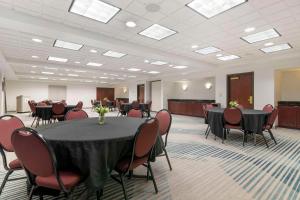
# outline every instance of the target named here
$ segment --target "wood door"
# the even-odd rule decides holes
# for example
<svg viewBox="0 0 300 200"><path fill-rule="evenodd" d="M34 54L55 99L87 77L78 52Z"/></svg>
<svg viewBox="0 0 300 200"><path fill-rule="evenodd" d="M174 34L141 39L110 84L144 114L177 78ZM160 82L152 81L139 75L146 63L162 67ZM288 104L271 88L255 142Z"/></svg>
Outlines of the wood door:
<svg viewBox="0 0 300 200"><path fill-rule="evenodd" d="M252 72L248 72L250 73L232 74L227 76L227 105L228 105L230 101L234 100L238 102L239 104L245 108L249 109L253 109L254 101L254 73Z"/></svg>
<svg viewBox="0 0 300 200"><path fill-rule="evenodd" d="M144 103L145 89L145 88L144 84L140 84L142 85L137 85L137 99L139 102L140 103Z"/></svg>
<svg viewBox="0 0 300 200"><path fill-rule="evenodd" d="M97 88L96 93L97 100L99 100L103 101L104 98L107 98L111 101L115 100L114 99L114 88Z"/></svg>

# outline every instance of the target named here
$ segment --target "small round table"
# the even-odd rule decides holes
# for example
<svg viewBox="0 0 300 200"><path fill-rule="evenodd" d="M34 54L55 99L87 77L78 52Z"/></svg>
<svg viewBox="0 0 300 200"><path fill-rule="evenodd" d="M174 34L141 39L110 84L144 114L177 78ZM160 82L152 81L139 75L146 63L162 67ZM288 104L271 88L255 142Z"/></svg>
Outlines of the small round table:
<svg viewBox="0 0 300 200"><path fill-rule="evenodd" d="M242 126L243 130L250 132L256 133L260 133L263 131L263 127L266 122L269 113L265 112L261 110L246 109L242 109ZM208 111L208 124L210 125L211 131L213 134L221 138L223 137L223 127L224 123L223 118L224 108L214 108Z"/></svg>

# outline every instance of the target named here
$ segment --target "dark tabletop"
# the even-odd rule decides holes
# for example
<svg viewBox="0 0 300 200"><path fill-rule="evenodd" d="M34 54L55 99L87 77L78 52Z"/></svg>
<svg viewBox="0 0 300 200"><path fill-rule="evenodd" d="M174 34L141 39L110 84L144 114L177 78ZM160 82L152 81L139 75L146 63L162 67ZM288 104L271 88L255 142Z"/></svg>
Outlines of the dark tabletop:
<svg viewBox="0 0 300 200"><path fill-rule="evenodd" d="M125 112L124 114L127 114L132 108L132 104L130 103L122 103L120 106L121 110ZM139 103L139 109L143 112L147 112L148 117L150 117L150 110L148 108L148 104L146 103Z"/></svg>
<svg viewBox="0 0 300 200"><path fill-rule="evenodd" d="M45 106L36 106L36 116L42 119L43 120L50 120L52 116L53 112L52 114L52 105L49 105ZM66 108L65 109L64 114L65 114L70 110L75 108L77 106L75 105L68 105L64 107Z"/></svg>
<svg viewBox="0 0 300 200"><path fill-rule="evenodd" d="M261 110L246 109L242 109L242 128L247 131L255 133L261 133L263 129L263 126L266 122L269 113L265 112ZM223 137L223 118L224 108L214 108L208 111L208 122L211 128L212 133L219 137Z"/></svg>
<svg viewBox="0 0 300 200"><path fill-rule="evenodd" d="M90 118L82 120L77 120L60 122L37 128L37 130L45 139L49 145L54 150L58 163L59 169L73 169L79 171L85 180L85 184L90 188L95 189L103 188L105 182L116 165L119 159L131 153L134 136L140 124L142 124L146 119L123 117L105 117L105 125L98 125L98 118ZM155 156L161 153L161 140L157 140L157 150Z"/></svg>

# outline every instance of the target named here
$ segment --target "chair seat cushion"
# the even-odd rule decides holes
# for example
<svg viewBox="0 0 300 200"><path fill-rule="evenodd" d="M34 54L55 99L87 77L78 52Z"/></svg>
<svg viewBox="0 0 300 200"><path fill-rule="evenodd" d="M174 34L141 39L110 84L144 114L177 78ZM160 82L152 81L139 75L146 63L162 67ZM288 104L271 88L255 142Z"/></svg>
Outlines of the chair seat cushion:
<svg viewBox="0 0 300 200"><path fill-rule="evenodd" d="M267 130L271 129L271 126L269 125L264 125L263 128L263 130Z"/></svg>
<svg viewBox="0 0 300 200"><path fill-rule="evenodd" d="M19 160L17 159L14 160L9 163L9 168L14 170L18 169L22 169L22 166Z"/></svg>
<svg viewBox="0 0 300 200"><path fill-rule="evenodd" d="M236 129L240 130L243 128L239 125L234 125L226 124L225 127L227 129Z"/></svg>
<svg viewBox="0 0 300 200"><path fill-rule="evenodd" d="M66 189L70 189L76 185L80 182L80 175L77 174L73 172L60 171L59 174L62 182ZM35 179L38 186L41 186L53 189L60 190L59 184L57 180L55 175L53 174L52 176L46 177L37 176L36 179Z"/></svg>
<svg viewBox="0 0 300 200"><path fill-rule="evenodd" d="M131 157L127 157L119 161L116 167L116 171L119 172L124 172L124 173L128 170L132 170L136 168L141 165L142 165L147 162L148 158L146 157L142 158L138 158L134 159L133 163L132 164L129 169L128 169L131 159Z"/></svg>
<svg viewBox="0 0 300 200"><path fill-rule="evenodd" d="M60 114L62 115L52 115L52 118L63 118L64 116L64 114Z"/></svg>

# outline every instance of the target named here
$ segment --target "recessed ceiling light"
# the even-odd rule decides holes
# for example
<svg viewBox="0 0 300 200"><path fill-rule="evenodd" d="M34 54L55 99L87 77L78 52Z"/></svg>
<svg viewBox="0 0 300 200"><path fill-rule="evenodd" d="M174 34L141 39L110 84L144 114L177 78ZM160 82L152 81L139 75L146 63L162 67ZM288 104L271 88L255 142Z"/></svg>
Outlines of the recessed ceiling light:
<svg viewBox="0 0 300 200"><path fill-rule="evenodd" d="M254 31L255 29L255 27L249 27L245 29L244 32L248 33Z"/></svg>
<svg viewBox="0 0 300 200"><path fill-rule="evenodd" d="M36 68L38 66L33 65L32 68Z"/></svg>
<svg viewBox="0 0 300 200"><path fill-rule="evenodd" d="M61 78L63 79L60 79L58 80L65 81L69 79Z"/></svg>
<svg viewBox="0 0 300 200"><path fill-rule="evenodd" d="M159 74L161 72L155 71L150 71L147 73L154 74Z"/></svg>
<svg viewBox="0 0 300 200"><path fill-rule="evenodd" d="M144 63L149 63L149 60L144 60Z"/></svg>
<svg viewBox="0 0 300 200"><path fill-rule="evenodd" d="M50 56L48 58L49 61L63 62L64 62L64 63L68 61L68 60L69 59L56 57Z"/></svg>
<svg viewBox="0 0 300 200"><path fill-rule="evenodd" d="M80 75L76 74L67 74L67 76L74 77L78 77Z"/></svg>
<svg viewBox="0 0 300 200"><path fill-rule="evenodd" d="M216 54L216 57L220 57L224 55L222 54Z"/></svg>
<svg viewBox="0 0 300 200"><path fill-rule="evenodd" d="M136 27L136 23L132 21L127 21L126 24L126 26L132 28Z"/></svg>
<svg viewBox="0 0 300 200"><path fill-rule="evenodd" d="M70 69L65 69L66 72L70 71Z"/></svg>
<svg viewBox="0 0 300 200"><path fill-rule="evenodd" d="M30 71L30 73L37 73L34 71Z"/></svg>
<svg viewBox="0 0 300 200"><path fill-rule="evenodd" d="M192 45L191 48L196 49L194 48L198 48L198 45Z"/></svg>
<svg viewBox="0 0 300 200"><path fill-rule="evenodd" d="M37 79L43 80L47 80L49 78L45 77L41 77Z"/></svg>
<svg viewBox="0 0 300 200"><path fill-rule="evenodd" d="M85 80L85 82L90 83L94 81L89 80Z"/></svg>
<svg viewBox="0 0 300 200"><path fill-rule="evenodd" d="M125 70L125 68L120 68L121 70Z"/></svg>
<svg viewBox="0 0 300 200"><path fill-rule="evenodd" d="M32 38L32 41L39 43L42 43L42 40L37 38Z"/></svg>
<svg viewBox="0 0 300 200"><path fill-rule="evenodd" d="M285 50L290 49L292 48L290 44L286 43L285 44L281 44L273 46L260 49L262 51L265 53L269 53Z"/></svg>
<svg viewBox="0 0 300 200"><path fill-rule="evenodd" d="M41 72L42 74L46 74L51 75L55 73L51 72Z"/></svg>
<svg viewBox="0 0 300 200"><path fill-rule="evenodd" d="M119 80L124 80L124 78L116 78Z"/></svg>
<svg viewBox="0 0 300 200"><path fill-rule="evenodd" d="M69 10L69 12L70 12L89 18L105 23L109 22L121 9L111 5L103 2L99 0L88 0L90 1L82 0L74 0Z"/></svg>
<svg viewBox="0 0 300 200"><path fill-rule="evenodd" d="M92 66L99 67L103 65L101 63L89 62L85 65L90 66Z"/></svg>
<svg viewBox="0 0 300 200"><path fill-rule="evenodd" d="M205 55L212 53L215 53L221 51L221 49L211 46L197 50L194 51L194 52Z"/></svg>
<svg viewBox="0 0 300 200"><path fill-rule="evenodd" d="M257 42L273 38L280 37L280 34L274 29L271 29L264 31L253 34L246 36L240 38L251 44Z"/></svg>
<svg viewBox="0 0 300 200"><path fill-rule="evenodd" d="M194 0L186 5L188 6L188 7L207 18L210 18L215 16L230 9L246 2L248 0Z"/></svg>
<svg viewBox="0 0 300 200"><path fill-rule="evenodd" d="M127 77L131 78L136 78L136 76L130 75L130 76Z"/></svg>
<svg viewBox="0 0 300 200"><path fill-rule="evenodd" d="M88 71L80 70L74 70L74 72L81 73L86 73Z"/></svg>
<svg viewBox="0 0 300 200"><path fill-rule="evenodd" d="M126 55L126 54L118 52L112 51L108 51L103 54L105 56L116 58L120 58Z"/></svg>
<svg viewBox="0 0 300 200"><path fill-rule="evenodd" d="M172 68L177 69L184 69L188 67L189 66L178 65L180 66L175 66Z"/></svg>
<svg viewBox="0 0 300 200"><path fill-rule="evenodd" d="M224 61L232 60L237 59L241 58L240 57L235 55L230 55L226 56L218 57L217 59Z"/></svg>
<svg viewBox="0 0 300 200"><path fill-rule="evenodd" d="M129 68L128 71L132 71L137 72L135 71L140 71L142 69L134 68Z"/></svg>
<svg viewBox="0 0 300 200"><path fill-rule="evenodd" d="M109 82L101 81L100 83L105 84Z"/></svg>
<svg viewBox="0 0 300 200"><path fill-rule="evenodd" d="M101 79L108 79L108 77L98 77Z"/></svg>
<svg viewBox="0 0 300 200"><path fill-rule="evenodd" d="M144 70L142 72L144 73L148 72Z"/></svg>
<svg viewBox="0 0 300 200"><path fill-rule="evenodd" d="M172 63L171 65L170 63L169 67L173 67Z"/></svg>
<svg viewBox="0 0 300 200"><path fill-rule="evenodd" d="M161 61L154 61L149 64L156 65L162 65L167 64L167 62Z"/></svg>
<svg viewBox="0 0 300 200"><path fill-rule="evenodd" d="M54 45L52 46L71 50L76 50L76 51L80 50L83 46L82 44L78 44L70 42L68 42L60 40L55 40Z"/></svg>
<svg viewBox="0 0 300 200"><path fill-rule="evenodd" d="M80 62L78 61L73 62L76 64L80 64Z"/></svg>
<svg viewBox="0 0 300 200"><path fill-rule="evenodd" d="M153 24L153 25L149 27L138 34L157 40L160 40L170 36L177 33L177 32L162 26L157 24Z"/></svg>
<svg viewBox="0 0 300 200"><path fill-rule="evenodd" d="M37 59L35 58L40 58L38 56L34 55L30 57Z"/></svg>
<svg viewBox="0 0 300 200"><path fill-rule="evenodd" d="M53 70L57 70L57 68L51 67L43 67L46 69Z"/></svg>
<svg viewBox="0 0 300 200"><path fill-rule="evenodd" d="M267 42L269 43L265 43L264 46L271 46L275 44L272 42Z"/></svg>
<svg viewBox="0 0 300 200"><path fill-rule="evenodd" d="M90 52L93 53L97 53L97 50L93 49L91 49Z"/></svg>

